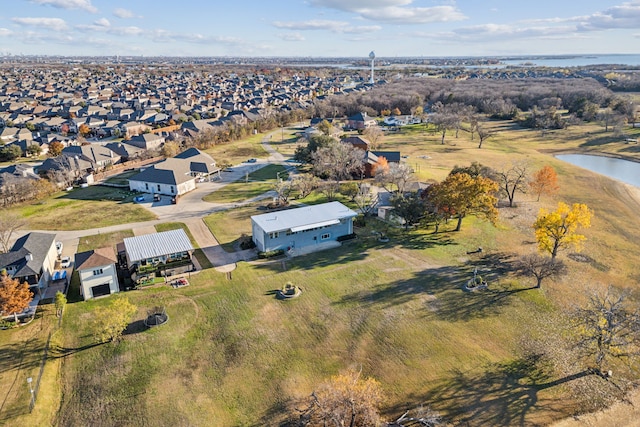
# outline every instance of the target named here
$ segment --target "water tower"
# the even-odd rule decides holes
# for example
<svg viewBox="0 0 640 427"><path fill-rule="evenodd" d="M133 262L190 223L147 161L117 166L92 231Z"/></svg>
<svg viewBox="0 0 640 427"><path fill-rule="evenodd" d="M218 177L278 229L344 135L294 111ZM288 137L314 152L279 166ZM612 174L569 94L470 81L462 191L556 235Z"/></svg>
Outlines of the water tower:
<svg viewBox="0 0 640 427"><path fill-rule="evenodd" d="M371 67L370 84L374 84L374 65L375 55L374 51L371 51L369 55L369 56L371 63Z"/></svg>

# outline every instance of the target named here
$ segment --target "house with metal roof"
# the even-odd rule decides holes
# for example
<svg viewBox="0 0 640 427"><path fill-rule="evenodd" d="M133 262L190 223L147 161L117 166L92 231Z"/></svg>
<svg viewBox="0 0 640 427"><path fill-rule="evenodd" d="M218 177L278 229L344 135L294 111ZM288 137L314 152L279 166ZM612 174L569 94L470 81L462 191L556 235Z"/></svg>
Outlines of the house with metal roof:
<svg viewBox="0 0 640 427"><path fill-rule="evenodd" d="M189 269L194 268L191 260L191 256L194 250L189 238L183 229L167 231L132 237L123 239L127 263L130 270L136 271L139 275L152 272L165 272L178 269L184 270L185 265Z"/></svg>
<svg viewBox="0 0 640 427"><path fill-rule="evenodd" d="M80 280L80 293L84 300L119 292L119 285L116 267L117 259L113 247L106 247L75 254L75 264Z"/></svg>
<svg viewBox="0 0 640 427"><path fill-rule="evenodd" d="M353 233L353 218L358 214L338 201L327 203L251 216L252 230L252 238L258 250L265 252L277 250L294 250L312 247L331 242L337 242L339 238Z"/></svg>

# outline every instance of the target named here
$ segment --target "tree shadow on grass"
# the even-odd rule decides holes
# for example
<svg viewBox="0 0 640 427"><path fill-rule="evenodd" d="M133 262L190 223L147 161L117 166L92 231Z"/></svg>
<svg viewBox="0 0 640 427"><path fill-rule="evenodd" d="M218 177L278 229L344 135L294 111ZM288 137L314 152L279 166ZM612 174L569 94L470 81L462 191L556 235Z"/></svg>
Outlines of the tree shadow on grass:
<svg viewBox="0 0 640 427"><path fill-rule="evenodd" d="M528 291L530 288L516 288L510 285L491 282L495 281L510 268L506 261L511 257L507 254L499 253L486 256L474 263L456 267L449 266L426 269L417 273L410 279L383 284L370 289L357 292L347 295L340 300L337 304L361 304L374 306L391 307L409 302L425 296L425 315L449 321L467 321L494 315L512 302L511 296L519 292ZM464 285L473 275L477 263L488 272L483 277L490 282L487 289L469 292L463 290Z"/></svg>
<svg viewBox="0 0 640 427"><path fill-rule="evenodd" d="M565 401L545 395L541 401L538 392L592 374L587 370L558 379L551 380L551 368L541 355L533 354L506 362L487 365L482 372L466 373L459 370L453 371L449 379L445 380L423 396L413 396L407 401L432 402L434 409L445 412L460 425L486 426L531 426L544 425L548 421L548 412L562 413ZM402 411L399 404L396 412ZM547 415L540 413L542 409Z"/></svg>
<svg viewBox="0 0 640 427"><path fill-rule="evenodd" d="M364 260L368 255L367 251L369 246L361 244L347 244L342 246L311 253L291 258L287 257L282 257L275 259L255 263L257 269L261 269L270 270L276 272L281 272L285 270L307 270L334 265L346 264L352 262Z"/></svg>
<svg viewBox="0 0 640 427"><path fill-rule="evenodd" d="M620 143L622 139L621 137L612 134L608 134L610 135L605 135L590 139L580 145L580 147L595 147L602 146L607 144L616 143Z"/></svg>
<svg viewBox="0 0 640 427"><path fill-rule="evenodd" d="M451 233L443 232L436 233L414 232L405 232L400 235L394 236L391 242L406 249L426 249L443 246L459 245L456 241L451 238Z"/></svg>

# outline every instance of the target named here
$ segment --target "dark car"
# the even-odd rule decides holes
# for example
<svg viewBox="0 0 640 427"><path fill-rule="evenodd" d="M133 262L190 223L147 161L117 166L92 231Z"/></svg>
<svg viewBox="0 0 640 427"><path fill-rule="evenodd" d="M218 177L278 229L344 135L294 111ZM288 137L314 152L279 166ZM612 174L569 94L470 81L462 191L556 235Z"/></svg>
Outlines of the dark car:
<svg viewBox="0 0 640 427"><path fill-rule="evenodd" d="M251 158L247 160L247 163L256 163L257 161L257 159L255 158Z"/></svg>
<svg viewBox="0 0 640 427"><path fill-rule="evenodd" d="M161 198L160 194L154 194L153 199L154 202L157 202L161 200Z"/></svg>
<svg viewBox="0 0 640 427"><path fill-rule="evenodd" d="M171 203L173 204L177 204L178 199L177 196L173 196L171 199Z"/></svg>

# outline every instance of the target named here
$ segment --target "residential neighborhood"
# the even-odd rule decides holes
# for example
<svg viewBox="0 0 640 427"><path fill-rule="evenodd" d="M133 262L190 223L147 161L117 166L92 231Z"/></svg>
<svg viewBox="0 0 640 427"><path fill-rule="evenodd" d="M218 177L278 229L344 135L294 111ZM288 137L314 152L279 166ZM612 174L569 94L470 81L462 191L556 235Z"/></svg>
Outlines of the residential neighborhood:
<svg viewBox="0 0 640 427"><path fill-rule="evenodd" d="M220 69L206 65L137 60L130 64L111 62L60 64L48 68L18 63L0 69L1 156L0 181L0 328L0 384L5 387L7 411L0 405L0 423L46 419L50 425L90 425L99 418L107 425L242 425L320 426L318 405L345 385L369 391L362 399L378 417L355 426L404 427L410 417L425 425L545 425L586 408L597 410L624 394L635 400L635 372L613 352L603 348L601 361L572 344L579 337L594 345L582 332L610 299L605 283L592 290L582 282L612 281L621 289L634 289L637 230L632 219L640 200L632 185L563 160L561 155L600 155L608 161L638 161L635 103L590 78L518 81L479 83L480 78L433 77L412 70L369 77L369 69L239 66ZM636 321L625 293L616 309L624 321ZM586 398L585 390L599 390L602 402ZM549 233L556 224L570 236ZM504 401L497 409L488 399ZM572 404L557 404L558 395Z"/></svg>

